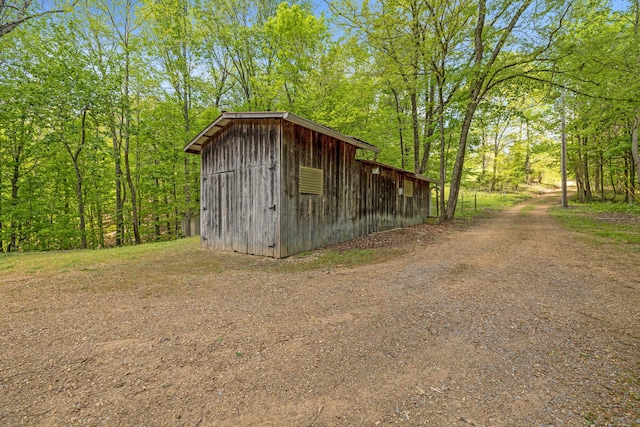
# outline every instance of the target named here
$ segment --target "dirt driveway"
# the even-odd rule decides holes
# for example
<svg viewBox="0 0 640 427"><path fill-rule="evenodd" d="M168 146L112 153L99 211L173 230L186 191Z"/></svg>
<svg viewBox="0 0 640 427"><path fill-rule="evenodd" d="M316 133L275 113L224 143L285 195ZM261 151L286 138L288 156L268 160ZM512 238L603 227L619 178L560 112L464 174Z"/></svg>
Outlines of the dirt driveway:
<svg viewBox="0 0 640 427"><path fill-rule="evenodd" d="M640 254L596 245L561 229L546 212L557 196L536 199L461 230L448 231L435 239L423 239L420 226L402 235L407 249L389 261L353 268L321 269L299 272L273 272L262 264L292 261L268 261L236 254L218 254L193 248L180 254L139 261L136 285L129 284L132 267L105 266L47 276L27 273L1 278L0 292L0 425L137 426L383 426L388 425L475 426L519 426L640 425ZM248 259L255 260L252 268L239 268Z"/></svg>

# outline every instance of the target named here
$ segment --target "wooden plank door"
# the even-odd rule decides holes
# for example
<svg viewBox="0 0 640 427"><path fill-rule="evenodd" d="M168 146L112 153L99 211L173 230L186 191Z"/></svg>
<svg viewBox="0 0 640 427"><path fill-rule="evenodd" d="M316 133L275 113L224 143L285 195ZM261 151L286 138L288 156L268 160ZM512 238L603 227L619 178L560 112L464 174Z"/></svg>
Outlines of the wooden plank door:
<svg viewBox="0 0 640 427"><path fill-rule="evenodd" d="M235 235L233 251L266 256L276 256L276 226L278 211L275 195L275 178L276 168L271 165L262 165L254 167L235 171L236 184L242 189L242 195L237 198L238 203L237 210L239 217L239 227Z"/></svg>
<svg viewBox="0 0 640 427"><path fill-rule="evenodd" d="M277 238L276 227L279 210L276 200L276 165L262 165L233 171L204 175L202 184L203 206L201 215L202 227L201 239L203 247L266 256L277 256Z"/></svg>
<svg viewBox="0 0 640 427"><path fill-rule="evenodd" d="M203 247L211 249L225 250L229 251L233 250L233 241L232 237L235 226L234 221L235 215L234 210L233 195L235 192L235 185L233 172L207 174L203 176L201 194L202 194L201 231L201 242Z"/></svg>

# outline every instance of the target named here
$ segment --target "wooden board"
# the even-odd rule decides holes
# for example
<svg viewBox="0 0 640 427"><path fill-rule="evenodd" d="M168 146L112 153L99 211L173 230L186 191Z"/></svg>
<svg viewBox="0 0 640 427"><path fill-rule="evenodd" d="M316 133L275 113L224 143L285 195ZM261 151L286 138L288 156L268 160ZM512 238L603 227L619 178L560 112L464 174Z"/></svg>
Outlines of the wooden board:
<svg viewBox="0 0 640 427"><path fill-rule="evenodd" d="M238 120L217 135L202 149L201 236L202 246L207 248L278 257L279 247L278 219L279 177L277 165L280 131L280 120Z"/></svg>
<svg viewBox="0 0 640 427"><path fill-rule="evenodd" d="M426 222L429 212L430 193L429 182L415 178L412 173L395 168L376 165L378 173L374 173L373 165L356 160L354 147L308 129L284 122L282 134L281 198L283 206L281 214L281 255L286 256L347 240L354 237L382 230ZM299 194L300 167L318 168L324 171L323 194ZM413 189L410 197L404 197L399 190L409 181Z"/></svg>

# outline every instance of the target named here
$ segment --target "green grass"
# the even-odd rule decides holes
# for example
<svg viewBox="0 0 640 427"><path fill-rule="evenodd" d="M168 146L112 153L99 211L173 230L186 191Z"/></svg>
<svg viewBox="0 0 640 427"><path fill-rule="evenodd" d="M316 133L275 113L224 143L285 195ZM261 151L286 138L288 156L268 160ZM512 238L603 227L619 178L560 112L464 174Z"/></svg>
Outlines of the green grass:
<svg viewBox="0 0 640 427"><path fill-rule="evenodd" d="M399 249L354 249L346 250L324 249L303 253L284 259L277 259L227 252L200 249L198 237L155 243L100 250L83 250L36 252L0 254L0 274L6 277L27 275L41 283L47 283L49 278L57 277L58 281L64 282L64 276L83 278L75 281L74 289L81 291L91 290L110 289L114 286L135 288L146 281L162 283L167 281L160 278L170 278L169 283L188 282L204 274L221 274L227 271L264 271L283 274L316 270L338 268L375 263L399 256L403 251ZM162 292L156 285L153 292Z"/></svg>
<svg viewBox="0 0 640 427"><path fill-rule="evenodd" d="M141 245L99 250L81 250L34 252L0 254L0 270L4 273L24 273L31 274L35 273L50 274L62 273L73 270L86 271L93 271L98 269L116 265L129 265L166 256L174 256L178 257L197 249L199 238L180 239L176 241L153 243Z"/></svg>
<svg viewBox="0 0 640 427"><path fill-rule="evenodd" d="M552 215L558 219L564 227L576 232L582 233L597 243L607 243L625 246L640 252L640 206L621 203L600 203L580 204L571 202L569 208L555 207L551 210Z"/></svg>
<svg viewBox="0 0 640 427"><path fill-rule="evenodd" d="M220 273L224 270L266 270L276 273L300 272L328 268L352 267L357 265L377 263L400 256L404 251L400 249L363 249L337 250L327 249L304 253L282 260L275 260L261 257L241 256L230 253L211 251L199 252L199 239L196 237L178 240L99 250L79 250L0 254L0 273L35 274L42 275L63 273L74 271L89 273L102 271L112 268L135 267L142 272L149 268L153 272L168 270L170 265L179 264L182 258L184 266L179 269L187 274L198 269L204 269ZM530 197L527 193L516 194L479 192L463 190L457 207L456 218L465 220L484 215L489 211L504 209ZM157 260L165 260L159 268Z"/></svg>
<svg viewBox="0 0 640 427"><path fill-rule="evenodd" d="M532 204L525 206L519 211L519 215L527 215L527 214L537 208L536 207L536 206Z"/></svg>
<svg viewBox="0 0 640 427"><path fill-rule="evenodd" d="M471 219L475 217L483 216L492 211L505 209L525 200L529 199L533 195L524 192L515 194L513 193L488 192L461 190L456 210L456 218L463 219Z"/></svg>

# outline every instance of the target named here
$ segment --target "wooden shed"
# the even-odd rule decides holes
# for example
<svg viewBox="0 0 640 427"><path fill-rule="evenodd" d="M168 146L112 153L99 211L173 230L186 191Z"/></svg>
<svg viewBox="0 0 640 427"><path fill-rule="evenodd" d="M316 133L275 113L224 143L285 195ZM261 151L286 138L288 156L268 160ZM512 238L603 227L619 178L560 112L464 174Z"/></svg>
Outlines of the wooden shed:
<svg viewBox="0 0 640 427"><path fill-rule="evenodd" d="M209 125L184 148L187 153L201 154L201 247L281 258L374 232L426 222L430 212L430 191L437 182L416 174L372 161L356 159L356 151L360 149L378 153L379 148L288 112L253 112L235 113L225 112Z"/></svg>

